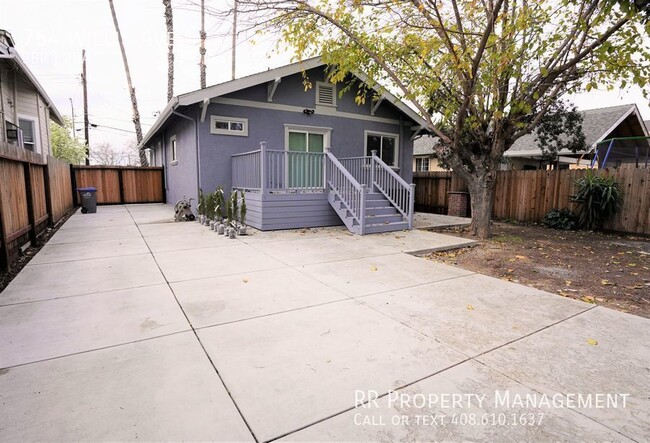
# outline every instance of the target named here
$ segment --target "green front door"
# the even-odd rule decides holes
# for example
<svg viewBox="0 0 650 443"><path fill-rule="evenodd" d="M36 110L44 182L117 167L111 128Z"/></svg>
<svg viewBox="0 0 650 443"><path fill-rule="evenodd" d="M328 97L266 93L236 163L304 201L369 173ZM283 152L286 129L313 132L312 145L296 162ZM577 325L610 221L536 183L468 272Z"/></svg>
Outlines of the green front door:
<svg viewBox="0 0 650 443"><path fill-rule="evenodd" d="M324 146L325 134L319 133L312 133L305 131L288 131L288 179L290 188L313 188L322 187L323 182L322 171L322 155L316 155L324 153Z"/></svg>

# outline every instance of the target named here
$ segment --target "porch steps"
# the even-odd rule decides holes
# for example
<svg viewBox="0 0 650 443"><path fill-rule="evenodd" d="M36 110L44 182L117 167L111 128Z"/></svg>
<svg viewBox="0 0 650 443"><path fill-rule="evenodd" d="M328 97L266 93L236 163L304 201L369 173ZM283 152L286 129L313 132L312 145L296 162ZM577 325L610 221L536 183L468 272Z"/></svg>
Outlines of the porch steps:
<svg viewBox="0 0 650 443"><path fill-rule="evenodd" d="M408 229L408 223L392 204L381 194L376 192L370 192L366 194L365 223L365 234L373 233L390 232ZM361 227L338 196L334 192L330 192L329 199L331 205L350 231L357 234L361 234Z"/></svg>

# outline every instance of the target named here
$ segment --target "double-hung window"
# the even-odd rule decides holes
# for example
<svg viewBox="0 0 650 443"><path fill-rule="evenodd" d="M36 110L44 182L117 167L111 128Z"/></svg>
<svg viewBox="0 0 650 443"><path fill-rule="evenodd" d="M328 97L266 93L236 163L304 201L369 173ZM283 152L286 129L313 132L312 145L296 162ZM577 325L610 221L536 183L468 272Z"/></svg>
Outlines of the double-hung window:
<svg viewBox="0 0 650 443"><path fill-rule="evenodd" d="M24 148L31 151L36 152L35 122L32 120L21 118L19 118L19 126L22 132L23 138L23 144Z"/></svg>

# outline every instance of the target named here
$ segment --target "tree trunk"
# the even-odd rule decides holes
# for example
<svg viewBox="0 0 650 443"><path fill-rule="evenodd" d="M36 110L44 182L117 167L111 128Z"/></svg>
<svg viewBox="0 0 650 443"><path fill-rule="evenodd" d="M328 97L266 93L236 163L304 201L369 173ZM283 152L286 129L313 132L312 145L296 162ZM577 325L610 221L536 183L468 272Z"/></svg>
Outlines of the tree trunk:
<svg viewBox="0 0 650 443"><path fill-rule="evenodd" d="M166 26L168 46L168 74L167 97L168 103L173 97L174 71L174 54L173 49L174 45L173 24L173 12L171 2L171 0L162 0L165 10L164 14Z"/></svg>
<svg viewBox="0 0 650 443"><path fill-rule="evenodd" d="M486 239L490 237L491 233L491 218L492 214L494 193L496 186L496 172L492 172L474 176L468 180L468 187L470 195L472 215L471 213L472 220L469 229L471 234L481 239Z"/></svg>
<svg viewBox="0 0 650 443"><path fill-rule="evenodd" d="M205 45L206 36L205 27L205 9L204 0L201 0L201 18L200 41L200 50L199 48L200 56L200 64L199 62L200 70L200 88L202 89L206 88L206 73L205 56L206 52Z"/></svg>
<svg viewBox="0 0 650 443"><path fill-rule="evenodd" d="M135 90L135 88L133 87L127 58L121 34L113 3L113 0L108 0L110 7L114 24L116 31L121 52L131 100L133 113L133 121L135 128L137 143L140 144L143 138ZM139 152L141 166L148 166L148 162L145 151L142 148Z"/></svg>

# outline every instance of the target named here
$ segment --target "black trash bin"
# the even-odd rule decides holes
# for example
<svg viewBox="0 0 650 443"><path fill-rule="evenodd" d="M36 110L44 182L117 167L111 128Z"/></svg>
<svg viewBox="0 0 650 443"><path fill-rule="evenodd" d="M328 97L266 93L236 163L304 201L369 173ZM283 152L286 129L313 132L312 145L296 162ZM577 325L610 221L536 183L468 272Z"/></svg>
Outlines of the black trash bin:
<svg viewBox="0 0 650 443"><path fill-rule="evenodd" d="M81 210L82 213L96 213L96 205L97 207L96 198L96 191L97 191L95 187L87 187L83 188L76 188L79 193L82 207Z"/></svg>

